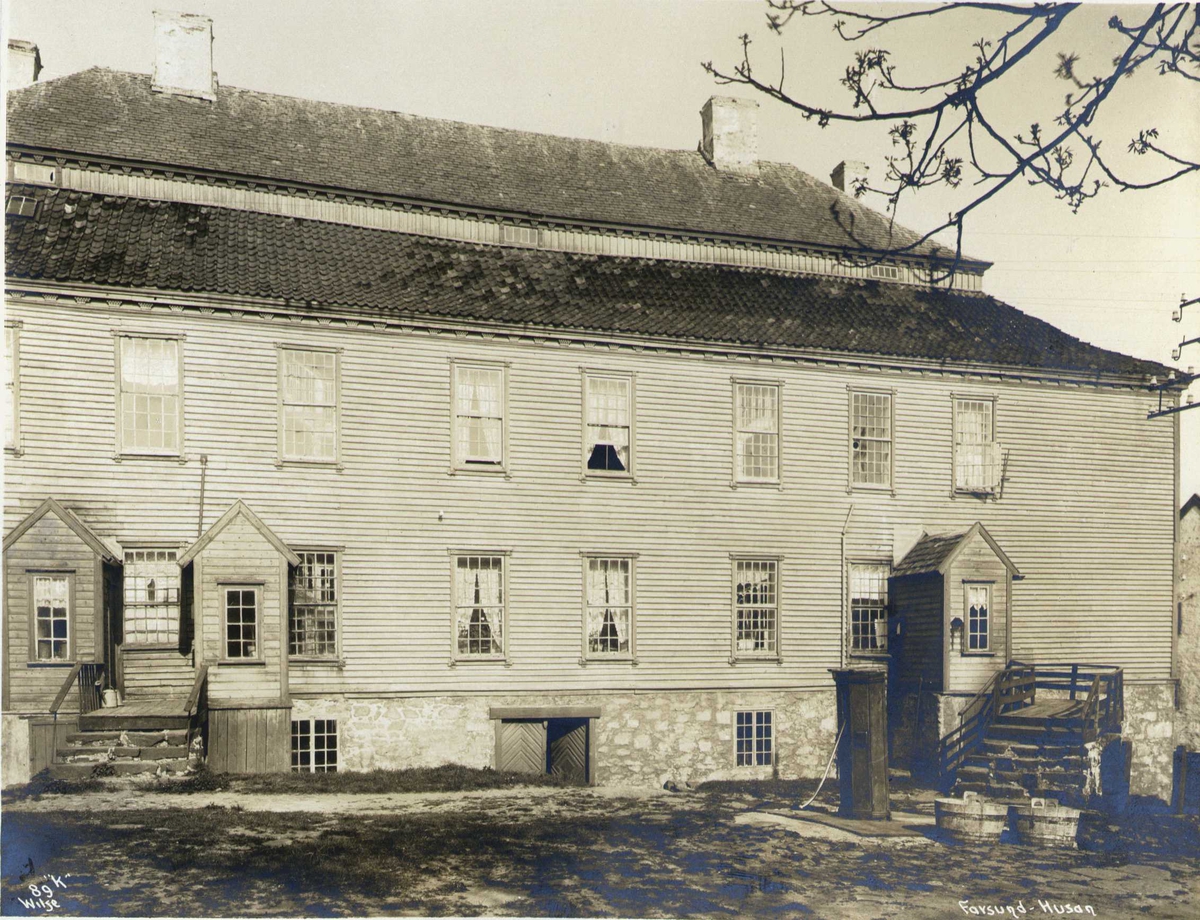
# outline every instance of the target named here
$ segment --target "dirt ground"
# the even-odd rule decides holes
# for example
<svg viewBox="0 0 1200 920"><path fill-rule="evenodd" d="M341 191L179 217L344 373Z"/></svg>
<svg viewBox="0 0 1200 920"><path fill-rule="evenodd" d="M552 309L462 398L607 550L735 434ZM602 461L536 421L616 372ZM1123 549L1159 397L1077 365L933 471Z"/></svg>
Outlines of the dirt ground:
<svg viewBox="0 0 1200 920"><path fill-rule="evenodd" d="M1073 905L1100 917L1200 917L1200 825L1196 819L1152 814L1090 824L1081 835L1081 850L1034 849L1010 843L963 847L937 838L929 823L932 796L918 789L893 795L893 809L910 812L915 830L900 838L862 838L796 819L800 789L746 785L653 794L608 789L536 788L437 794L280 796L226 792L170 795L137 788L6 802L3 812L3 915L46 914L212 916L471 915L663 917L727 915L848 918L997 916L1044 916ZM43 901L57 901L49 911L31 895L33 883Z"/></svg>

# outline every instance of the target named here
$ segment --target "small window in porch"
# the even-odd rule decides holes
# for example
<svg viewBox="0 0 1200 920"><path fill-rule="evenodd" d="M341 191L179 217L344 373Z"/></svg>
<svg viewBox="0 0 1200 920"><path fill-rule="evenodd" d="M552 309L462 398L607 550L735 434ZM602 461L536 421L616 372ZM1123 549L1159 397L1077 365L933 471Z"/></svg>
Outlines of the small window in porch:
<svg viewBox="0 0 1200 920"><path fill-rule="evenodd" d="M253 659L258 657L258 638L257 634L258 620L258 593L255 587L230 587L225 590L226 659L235 660Z"/></svg>
<svg viewBox="0 0 1200 920"><path fill-rule="evenodd" d="M967 617L967 652L989 651L990 647L990 585L966 585Z"/></svg>
<svg viewBox="0 0 1200 920"><path fill-rule="evenodd" d="M70 583L68 574L58 575L38 575L33 578L33 590L35 625L34 658L38 661L71 661L70 636Z"/></svg>
<svg viewBox="0 0 1200 920"><path fill-rule="evenodd" d="M293 772L336 772L338 763L338 744L337 721L332 719L308 719L291 721L291 764Z"/></svg>

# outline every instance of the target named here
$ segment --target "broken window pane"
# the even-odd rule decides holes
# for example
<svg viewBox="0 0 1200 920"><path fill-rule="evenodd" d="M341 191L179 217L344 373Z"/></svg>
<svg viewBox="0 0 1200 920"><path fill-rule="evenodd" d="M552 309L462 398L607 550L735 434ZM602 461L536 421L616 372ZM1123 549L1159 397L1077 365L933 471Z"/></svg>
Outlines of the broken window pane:
<svg viewBox="0 0 1200 920"><path fill-rule="evenodd" d="M504 620L503 557L475 556L461 556L456 559L455 574L456 633L458 655L479 656L503 655L504 650L503 640Z"/></svg>
<svg viewBox="0 0 1200 920"><path fill-rule="evenodd" d="M736 648L739 653L776 653L777 613L777 563L773 560L738 560L735 565L736 581Z"/></svg>
<svg viewBox="0 0 1200 920"><path fill-rule="evenodd" d="M886 621L887 611L887 583L891 567L881 564L852 564L850 568L851 648L857 651L882 651L887 649Z"/></svg>
<svg viewBox="0 0 1200 920"><path fill-rule="evenodd" d="M180 603L180 571L177 561L177 551L173 549L131 549L125 551L123 568L124 626L124 643L129 644L177 644L179 637Z"/></svg>
<svg viewBox="0 0 1200 920"><path fill-rule="evenodd" d="M736 430L736 478L740 481L777 481L779 477L779 387L775 385L743 384L735 384Z"/></svg>
<svg viewBox="0 0 1200 920"><path fill-rule="evenodd" d="M178 341L171 339L122 337L120 341L120 418L122 451L134 453L172 453L179 451L179 397L180 391Z"/></svg>
<svg viewBox="0 0 1200 920"><path fill-rule="evenodd" d="M891 486L892 412L890 394L854 392L851 399L852 411L851 427L852 437L852 479L854 484L886 486Z"/></svg>

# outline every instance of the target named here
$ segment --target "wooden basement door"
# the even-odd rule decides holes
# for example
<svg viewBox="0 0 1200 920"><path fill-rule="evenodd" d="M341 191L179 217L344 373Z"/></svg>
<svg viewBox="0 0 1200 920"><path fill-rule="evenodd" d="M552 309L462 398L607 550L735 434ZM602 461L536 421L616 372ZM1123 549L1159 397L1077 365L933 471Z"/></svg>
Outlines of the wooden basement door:
<svg viewBox="0 0 1200 920"><path fill-rule="evenodd" d="M589 720L585 718L551 718L544 720L502 720L497 723L497 741L496 762L498 770L534 774L552 774L574 784L586 785L589 780Z"/></svg>

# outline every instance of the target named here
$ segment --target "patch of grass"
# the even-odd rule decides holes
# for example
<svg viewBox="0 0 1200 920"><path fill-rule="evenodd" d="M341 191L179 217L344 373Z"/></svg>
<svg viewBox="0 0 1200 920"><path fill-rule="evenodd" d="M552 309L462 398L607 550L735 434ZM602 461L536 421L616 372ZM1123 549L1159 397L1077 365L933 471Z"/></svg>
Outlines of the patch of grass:
<svg viewBox="0 0 1200 920"><path fill-rule="evenodd" d="M289 773L242 775L215 774L203 769L181 780L164 781L159 789L164 792L188 794L202 792L227 791L250 794L369 794L455 792L535 786L567 786L559 777L498 771L448 764L439 767L328 773Z"/></svg>
<svg viewBox="0 0 1200 920"><path fill-rule="evenodd" d="M93 793L105 790L109 787L97 778L94 770L92 778L76 780L53 779L48 768L38 773L26 784L3 790L2 802L7 803L40 798L45 795L65 795Z"/></svg>

